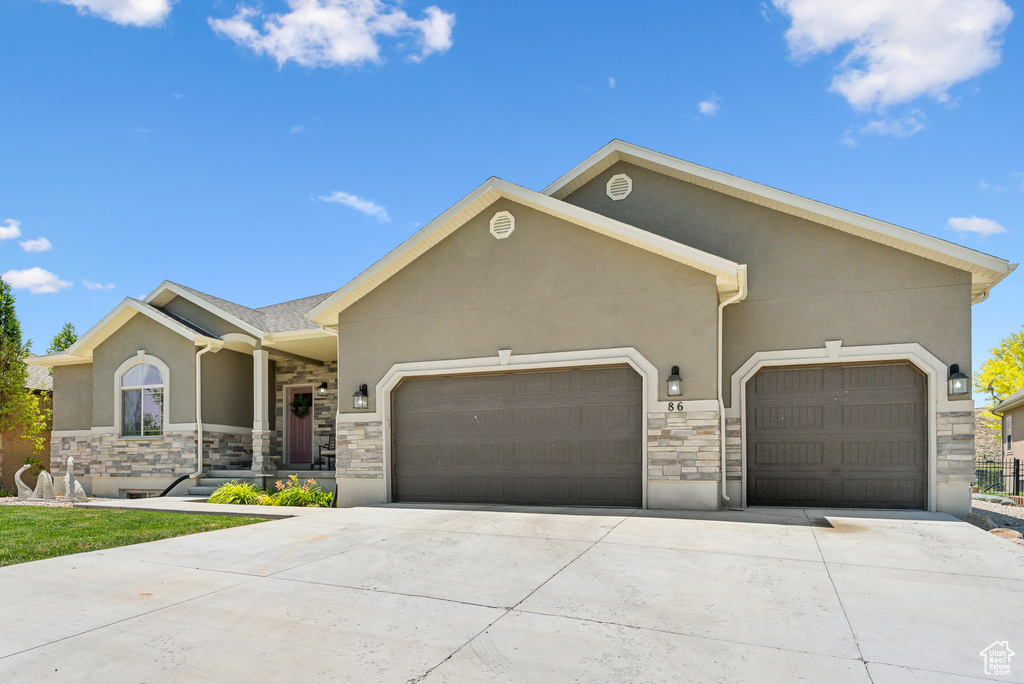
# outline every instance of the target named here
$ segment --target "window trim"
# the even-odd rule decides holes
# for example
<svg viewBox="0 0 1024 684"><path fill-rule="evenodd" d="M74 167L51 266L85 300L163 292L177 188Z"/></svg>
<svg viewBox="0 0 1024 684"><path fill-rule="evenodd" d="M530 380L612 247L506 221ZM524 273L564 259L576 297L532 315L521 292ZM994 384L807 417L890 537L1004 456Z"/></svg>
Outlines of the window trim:
<svg viewBox="0 0 1024 684"><path fill-rule="evenodd" d="M114 373L114 428L119 439L130 440L153 439L163 438L167 431L167 427L170 422L170 369L162 360L154 356L146 354L145 350L139 350L136 354L123 362ZM162 432L158 435L124 435L123 430L123 405L121 381L123 375L132 368L143 363L147 363L156 367L160 372L163 378L162 382L164 410Z"/></svg>
<svg viewBox="0 0 1024 684"><path fill-rule="evenodd" d="M1012 443L1012 414L1007 413L1003 417L1003 439L1005 447L1005 454L1009 455L1013 452Z"/></svg>

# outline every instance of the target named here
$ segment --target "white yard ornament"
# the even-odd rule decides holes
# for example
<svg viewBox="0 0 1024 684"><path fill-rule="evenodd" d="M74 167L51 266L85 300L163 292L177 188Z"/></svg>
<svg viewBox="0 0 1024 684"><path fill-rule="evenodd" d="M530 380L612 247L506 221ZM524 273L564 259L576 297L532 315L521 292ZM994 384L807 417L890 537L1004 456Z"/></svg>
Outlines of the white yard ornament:
<svg viewBox="0 0 1024 684"><path fill-rule="evenodd" d="M28 465L24 465L15 473L15 479L18 491L18 499L29 499L33 497L33 490L31 489L22 481L21 476L24 471L31 467Z"/></svg>
<svg viewBox="0 0 1024 684"><path fill-rule="evenodd" d="M45 470L40 473L34 494L34 499L53 500L56 498L51 474Z"/></svg>
<svg viewBox="0 0 1024 684"><path fill-rule="evenodd" d="M66 500L77 501L85 501L87 497L81 484L74 478L73 471L74 460L72 456L68 456L66 462L66 472L64 477L65 487L65 496Z"/></svg>

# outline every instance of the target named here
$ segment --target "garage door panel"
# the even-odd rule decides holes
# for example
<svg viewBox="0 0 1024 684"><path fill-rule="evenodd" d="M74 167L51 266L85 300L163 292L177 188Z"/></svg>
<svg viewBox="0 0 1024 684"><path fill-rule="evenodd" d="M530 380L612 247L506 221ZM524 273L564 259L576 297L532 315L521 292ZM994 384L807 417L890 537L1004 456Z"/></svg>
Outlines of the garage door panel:
<svg viewBox="0 0 1024 684"><path fill-rule="evenodd" d="M797 368L777 371L773 373L759 374L753 379L753 391L758 394L778 395L787 394L812 394L821 390L824 382L824 374L817 368L808 369Z"/></svg>
<svg viewBox="0 0 1024 684"><path fill-rule="evenodd" d="M746 448L747 458L747 502L751 505L923 508L927 500L927 409L925 376L907 362L867 364L841 364L761 370L748 384ZM807 389L818 387L815 394Z"/></svg>
<svg viewBox="0 0 1024 684"><path fill-rule="evenodd" d="M781 442L757 443L754 450L754 463L758 465L779 467L817 465L823 462L824 445L819 441L796 442L792 441Z"/></svg>
<svg viewBox="0 0 1024 684"><path fill-rule="evenodd" d="M754 413L754 423L757 428L798 430L805 430L809 428L820 428L824 421L824 408L820 406L801 406L786 405L776 406L758 407Z"/></svg>
<svg viewBox="0 0 1024 684"><path fill-rule="evenodd" d="M642 379L631 367L604 367L547 371L511 371L480 376L451 376L404 380L392 395L392 493L395 501L466 502L553 505L594 505L639 506L642 502Z"/></svg>
<svg viewBox="0 0 1024 684"><path fill-rule="evenodd" d="M900 430L914 430L919 427L919 408L915 403L901 402L856 404L843 406L842 413L842 427L847 430L870 429L880 428Z"/></svg>

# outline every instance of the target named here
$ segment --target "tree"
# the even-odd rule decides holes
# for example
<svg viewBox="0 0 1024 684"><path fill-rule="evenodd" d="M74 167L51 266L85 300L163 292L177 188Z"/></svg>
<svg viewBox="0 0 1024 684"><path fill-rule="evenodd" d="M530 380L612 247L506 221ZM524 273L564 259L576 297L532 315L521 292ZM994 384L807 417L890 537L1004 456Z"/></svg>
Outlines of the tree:
<svg viewBox="0 0 1024 684"><path fill-rule="evenodd" d="M47 350L47 354L54 354L66 350L76 342L78 338L77 333L73 324L69 322L64 324L60 331L54 336Z"/></svg>
<svg viewBox="0 0 1024 684"><path fill-rule="evenodd" d="M31 342L22 340L22 335L15 309L15 299L9 284L0 279L0 467L2 467L4 451L7 445L17 439L30 440L36 454L45 446L45 438L42 434L46 428L49 417L49 410L43 410L37 397L26 387L28 373L25 358L29 353Z"/></svg>
<svg viewBox="0 0 1024 684"><path fill-rule="evenodd" d="M982 364L974 379L974 387L976 392L990 395L988 408L1024 387L1024 325L1021 331L1010 335L1001 341L999 345L990 351L991 357ZM998 429L997 419L991 413L985 412L984 419ZM988 389L991 385L992 391Z"/></svg>

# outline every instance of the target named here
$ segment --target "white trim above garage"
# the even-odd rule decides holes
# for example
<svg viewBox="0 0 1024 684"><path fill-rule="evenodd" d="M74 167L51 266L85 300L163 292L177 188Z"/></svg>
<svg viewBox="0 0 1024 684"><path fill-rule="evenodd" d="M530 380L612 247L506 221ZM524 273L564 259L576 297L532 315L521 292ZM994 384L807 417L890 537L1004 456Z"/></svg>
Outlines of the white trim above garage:
<svg viewBox="0 0 1024 684"><path fill-rule="evenodd" d="M366 295L499 199L508 199L523 205L715 276L720 298L724 298L742 290L746 273L739 264L601 215L493 177L346 285L320 303L307 314L308 319L320 325L336 325L338 314Z"/></svg>
<svg viewBox="0 0 1024 684"><path fill-rule="evenodd" d="M983 301L991 288L1015 269L1017 264L925 234L705 167L619 140L614 140L543 190L543 194L561 200L620 161L644 168L734 197L808 220L972 273L972 303Z"/></svg>

